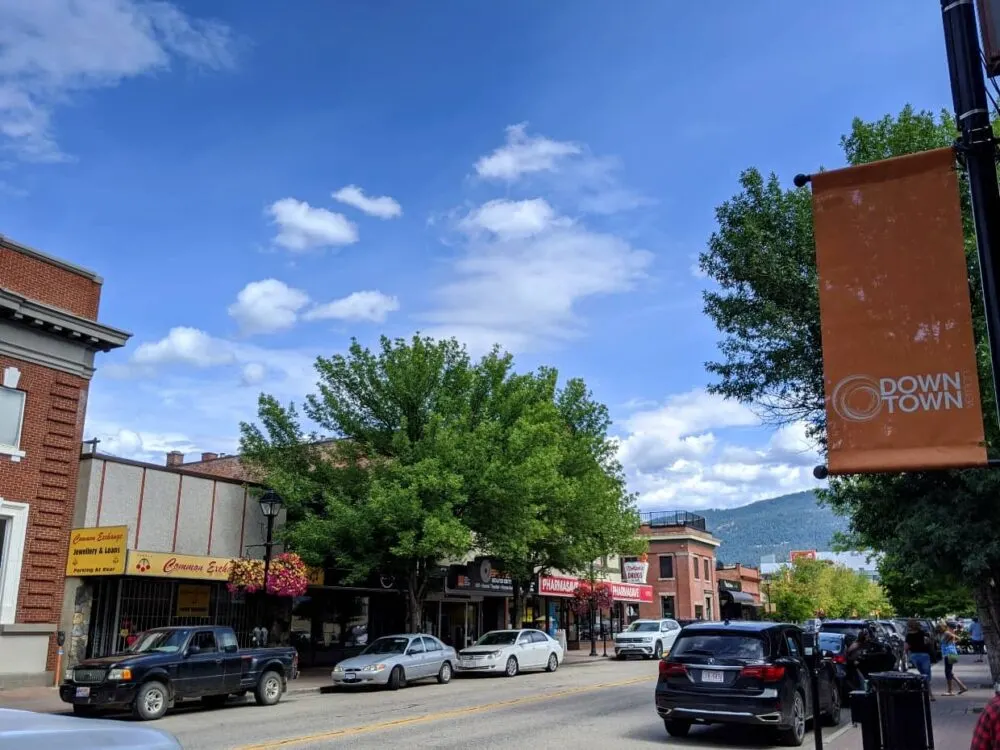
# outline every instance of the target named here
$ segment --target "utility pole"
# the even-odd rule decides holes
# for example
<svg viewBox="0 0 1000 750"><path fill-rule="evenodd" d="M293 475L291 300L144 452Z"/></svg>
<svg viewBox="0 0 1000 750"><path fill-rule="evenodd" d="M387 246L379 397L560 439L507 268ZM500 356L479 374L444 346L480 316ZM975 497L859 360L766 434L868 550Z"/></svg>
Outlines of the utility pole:
<svg viewBox="0 0 1000 750"><path fill-rule="evenodd" d="M982 289L990 348L994 389L1000 408L1000 389L997 384L1000 373L1000 287L997 282L1000 271L1000 193L997 182L996 145L993 135L990 109L987 95L973 0L941 0L945 41L956 120L960 135L956 146L967 170L982 282Z"/></svg>

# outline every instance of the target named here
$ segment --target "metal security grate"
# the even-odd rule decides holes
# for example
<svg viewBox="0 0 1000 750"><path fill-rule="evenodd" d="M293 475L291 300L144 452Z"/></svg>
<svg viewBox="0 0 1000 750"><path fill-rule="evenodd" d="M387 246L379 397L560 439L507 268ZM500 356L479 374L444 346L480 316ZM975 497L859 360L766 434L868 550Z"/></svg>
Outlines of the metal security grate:
<svg viewBox="0 0 1000 750"><path fill-rule="evenodd" d="M103 669L76 669L74 672L74 682L84 684L89 684L91 683L98 684L103 682L107 671Z"/></svg>

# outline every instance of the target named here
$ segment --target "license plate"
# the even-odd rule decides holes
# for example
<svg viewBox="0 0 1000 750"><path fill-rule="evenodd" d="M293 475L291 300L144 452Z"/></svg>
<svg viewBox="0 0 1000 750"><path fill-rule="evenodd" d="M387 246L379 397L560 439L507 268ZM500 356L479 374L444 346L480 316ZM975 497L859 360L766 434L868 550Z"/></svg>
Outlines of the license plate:
<svg viewBox="0 0 1000 750"><path fill-rule="evenodd" d="M703 670L702 673L702 682L717 683L723 683L725 673L721 671Z"/></svg>
<svg viewBox="0 0 1000 750"><path fill-rule="evenodd" d="M75 693L75 697L80 698L86 698L90 696L90 687L77 687Z"/></svg>
<svg viewBox="0 0 1000 750"><path fill-rule="evenodd" d="M357 675L352 673L347 673L349 674L345 674L344 680L347 681L354 681L358 679Z"/></svg>

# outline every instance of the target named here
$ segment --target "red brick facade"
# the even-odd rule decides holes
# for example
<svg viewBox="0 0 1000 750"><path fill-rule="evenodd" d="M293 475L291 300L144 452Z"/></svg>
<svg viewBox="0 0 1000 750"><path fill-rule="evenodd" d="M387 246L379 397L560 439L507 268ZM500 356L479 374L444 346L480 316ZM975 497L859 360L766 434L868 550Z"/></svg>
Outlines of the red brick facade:
<svg viewBox="0 0 1000 750"><path fill-rule="evenodd" d="M72 526L89 383L86 366L77 371L47 358L44 352L29 349L23 354L0 350L0 373L10 366L20 371L16 387L25 393L24 410L18 450L24 453L21 457L0 453L0 497L12 503L27 504L28 510L13 626L50 626L56 631L62 615L69 533ZM32 334L61 339L60 346L79 347L80 356L86 360L85 352L105 351L122 345L129 335L97 324L102 281L92 273L0 238L0 289L87 321L85 330L93 332L95 323L111 339L73 336L74 317L69 317L58 326L31 325L21 314L1 322L13 336L21 325L32 329ZM46 671L54 670L57 645L54 631L49 637Z"/></svg>
<svg viewBox="0 0 1000 750"><path fill-rule="evenodd" d="M14 462L5 456L0 456L0 495L10 500L28 503L30 507L15 621L22 623L59 623L62 606L67 548L76 494L76 484L88 389L87 380L38 365L0 356L0 371L9 366L17 367L21 374L19 388L27 393L20 448L27 454L20 462ZM48 670L53 668L56 645L54 637L50 639Z"/></svg>
<svg viewBox="0 0 1000 750"><path fill-rule="evenodd" d="M0 238L0 287L37 301L91 320L97 320L101 287L98 281L55 264L30 255L8 246Z"/></svg>
<svg viewBox="0 0 1000 750"><path fill-rule="evenodd" d="M715 576L715 552L718 542L711 534L685 526L665 527L650 527L644 524L640 529L640 533L649 538L647 583L654 588L653 602L640 604L640 618L657 618L664 616L663 597L673 597L674 617L678 619L696 619L700 607L702 619L708 620L717 618L719 614L717 583ZM669 558L669 564L661 568L661 558ZM660 575L667 572L673 575ZM709 612L709 599L712 607Z"/></svg>

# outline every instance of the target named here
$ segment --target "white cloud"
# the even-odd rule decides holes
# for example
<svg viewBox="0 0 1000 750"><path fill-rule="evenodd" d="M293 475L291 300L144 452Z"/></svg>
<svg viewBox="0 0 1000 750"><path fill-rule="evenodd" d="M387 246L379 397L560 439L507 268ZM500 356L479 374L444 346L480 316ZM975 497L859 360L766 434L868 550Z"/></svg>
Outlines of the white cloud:
<svg viewBox="0 0 1000 750"><path fill-rule="evenodd" d="M561 161L567 157L579 154L583 151L580 146L575 143L555 141L542 136L528 136L526 122L506 127L506 143L488 155L479 159L475 165L476 174L484 179L499 180L511 182L527 174L557 170Z"/></svg>
<svg viewBox="0 0 1000 750"><path fill-rule="evenodd" d="M263 364L255 362L251 362L244 365L242 369L241 379L241 383L246 386L257 385L264 381L267 374L267 369Z"/></svg>
<svg viewBox="0 0 1000 750"><path fill-rule="evenodd" d="M229 306L228 312L239 324L241 332L245 334L271 333L291 328L297 320L299 311L309 303L309 296L303 291L293 288L278 280L272 278L248 283L238 294L236 302Z"/></svg>
<svg viewBox="0 0 1000 750"><path fill-rule="evenodd" d="M424 317L433 325L428 334L438 336L456 336L474 351L482 351L497 343L513 351L526 349L541 342L574 338L580 334L582 325L576 310L577 304L587 298L627 291L646 274L652 255L611 234L590 231L583 227L555 225L548 230L530 237L510 238L501 236L471 239L454 265L456 279L437 290L438 307Z"/></svg>
<svg viewBox="0 0 1000 750"><path fill-rule="evenodd" d="M333 193L332 197L337 201L353 207L369 215L382 219L388 219L397 218L403 214L400 204L393 198L388 196L372 197L366 196L360 187L353 185L348 185Z"/></svg>
<svg viewBox="0 0 1000 750"><path fill-rule="evenodd" d="M152 366L176 364L185 364L203 368L233 363L235 359L231 346L228 342L214 338L199 329L181 326L172 328L164 338L153 342L146 342L139 345L132 355L132 360L135 364Z"/></svg>
<svg viewBox="0 0 1000 750"><path fill-rule="evenodd" d="M343 298L319 305L307 311L303 317L307 320L321 320L332 319L356 321L384 322L388 314L399 309L400 305L396 297L387 295L376 290L355 292Z"/></svg>
<svg viewBox="0 0 1000 750"><path fill-rule="evenodd" d="M569 220L557 216L554 210L547 201L541 198L516 201L501 199L492 200L475 209L459 222L459 228L470 233L485 231L506 238L526 238L540 233L558 224L569 225Z"/></svg>
<svg viewBox="0 0 1000 750"><path fill-rule="evenodd" d="M808 440L804 424L789 425L767 435L755 414L741 404L698 390L669 397L661 406L632 413L622 422L625 434L619 441L619 457L626 471L631 489L639 492L641 505L648 507L705 508L731 506L821 485L812 476L812 468L820 461L815 444Z"/></svg>
<svg viewBox="0 0 1000 750"><path fill-rule="evenodd" d="M138 432L130 429L106 425L93 426L88 422L86 435L88 439L97 438L99 442L97 448L98 452L105 453L125 458L161 464L165 463L166 454L173 451L179 451L187 455L189 459L194 460L190 454L199 452L198 446L186 435L179 433Z"/></svg>
<svg viewBox="0 0 1000 750"><path fill-rule="evenodd" d="M185 61L210 68L223 68L233 65L233 41L229 28L217 22L191 18L171 3L130 0L5 0L0 3L0 140L22 158L37 161L57 161L65 159L54 138L52 123L54 109L81 91L115 86L127 79L169 69L174 61Z"/></svg>
<svg viewBox="0 0 1000 750"><path fill-rule="evenodd" d="M293 252L304 252L321 248L346 245L356 243L359 238L357 226L343 215L321 208L312 207L307 202L288 197L276 201L266 210L279 229L273 242Z"/></svg>

